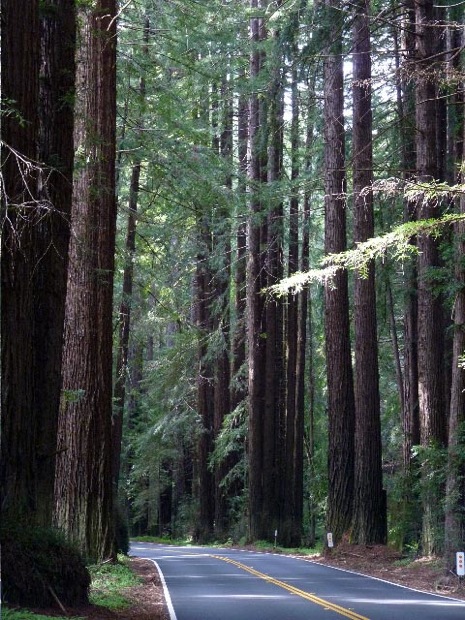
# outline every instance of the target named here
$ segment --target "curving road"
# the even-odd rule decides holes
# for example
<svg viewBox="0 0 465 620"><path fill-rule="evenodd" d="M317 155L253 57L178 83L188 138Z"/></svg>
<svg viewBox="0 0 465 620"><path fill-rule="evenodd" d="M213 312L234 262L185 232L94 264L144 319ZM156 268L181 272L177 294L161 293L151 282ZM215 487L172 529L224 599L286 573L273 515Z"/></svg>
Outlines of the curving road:
<svg viewBox="0 0 465 620"><path fill-rule="evenodd" d="M163 580L171 620L340 620L344 618L355 620L465 620L465 602L412 590L376 579L329 567L306 560L275 554L259 553L221 548L163 546L150 543L132 543L130 554L152 560L157 566Z"/></svg>

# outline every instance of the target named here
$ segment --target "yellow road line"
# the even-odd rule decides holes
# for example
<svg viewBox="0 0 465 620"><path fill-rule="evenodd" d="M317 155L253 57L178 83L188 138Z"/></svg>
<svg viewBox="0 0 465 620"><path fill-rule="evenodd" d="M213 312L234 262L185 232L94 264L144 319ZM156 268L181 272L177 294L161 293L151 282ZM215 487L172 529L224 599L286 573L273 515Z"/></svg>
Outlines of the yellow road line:
<svg viewBox="0 0 465 620"><path fill-rule="evenodd" d="M210 556L234 565L239 568L247 572L268 582L278 586L290 592L325 608L333 611L352 620L370 620L367 618L350 610L318 597L305 591L269 576L241 563L226 557L214 555Z"/></svg>

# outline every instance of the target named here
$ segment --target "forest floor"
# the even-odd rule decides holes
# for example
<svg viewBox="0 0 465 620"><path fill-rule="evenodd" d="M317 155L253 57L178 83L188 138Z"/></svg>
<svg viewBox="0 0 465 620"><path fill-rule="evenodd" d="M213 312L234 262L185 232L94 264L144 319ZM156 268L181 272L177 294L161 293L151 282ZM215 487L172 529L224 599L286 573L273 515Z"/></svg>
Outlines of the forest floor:
<svg viewBox="0 0 465 620"><path fill-rule="evenodd" d="M425 558L411 559L403 557L399 552L384 546L356 546L343 543L338 548L319 555L309 556L292 555L328 565L383 579L387 581L425 591L465 600L465 582L459 580L452 572L446 574L438 558ZM115 611L105 610L100 607L92 606L68 610L70 616L88 620L168 620L169 616L166 609L162 584L157 570L152 562L132 557L130 564L141 580L141 585L125 589L122 594L132 602L132 606L123 610Z"/></svg>

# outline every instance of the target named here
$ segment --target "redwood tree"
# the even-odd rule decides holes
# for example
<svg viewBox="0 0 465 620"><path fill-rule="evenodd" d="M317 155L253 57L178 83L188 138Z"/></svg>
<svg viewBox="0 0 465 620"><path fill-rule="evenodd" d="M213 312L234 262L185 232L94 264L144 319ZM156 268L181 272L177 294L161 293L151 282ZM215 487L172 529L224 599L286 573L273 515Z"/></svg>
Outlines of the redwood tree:
<svg viewBox="0 0 465 620"><path fill-rule="evenodd" d="M446 423L444 395L444 322L441 298L434 289L431 274L440 264L438 241L431 236L424 234L418 236L418 365L420 436L421 445L426 449L444 446L446 439ZM438 66L440 58L436 55L438 31L433 0L423 0L415 4L416 47L415 88L416 118L416 179L419 184L416 206L418 220L438 217L439 202L421 191L421 184L438 179L437 124L437 85L431 76ZM424 470L423 519L423 551L427 555L438 551L440 525L436 508L437 499L429 484L429 479Z"/></svg>
<svg viewBox="0 0 465 620"><path fill-rule="evenodd" d="M52 0L39 21L39 3L35 1L2 3L2 18L9 26L2 30L2 134L3 219L1 263L2 273L1 336L2 344L2 433L1 482L2 509L44 525L50 525L52 517L57 425L61 380L61 360L71 197L73 154L73 110L75 17L73 0ZM18 70L17 59L21 59L22 67Z"/></svg>
<svg viewBox="0 0 465 620"><path fill-rule="evenodd" d="M325 307L325 340L327 373L329 446L328 451L328 472L329 480L327 525L337 542L351 525L352 519L354 472L354 428L355 420L349 318L348 281L347 272L339 269L333 281L325 285L324 297ZM324 124L325 254L343 252L346 248L346 202L344 110L342 46L342 17L336 0L325 0L325 22L328 44L324 60Z"/></svg>
<svg viewBox="0 0 465 620"><path fill-rule="evenodd" d="M56 522L90 559L100 561L114 554L113 531L113 505L111 441L112 389L112 310L116 212L115 189L115 145L116 89L115 85L116 15L116 0L98 0L92 7L81 9L81 43L78 68L75 140L79 155L73 189L72 231L66 307L66 324L63 363L63 393L59 424L59 437L56 482Z"/></svg>
<svg viewBox="0 0 465 620"><path fill-rule="evenodd" d="M249 473L248 485L249 495L249 536L251 541L266 538L268 514L263 514L263 480L264 438L263 433L264 423L264 404L265 390L263 373L266 338L263 312L262 279L263 264L262 244L265 240L261 212L263 207L259 195L259 188L262 180L261 171L263 160L263 146L261 141L264 125L264 121L256 82L263 68L263 57L259 46L264 37L263 17L257 16L257 10L262 8L262 0L250 0L250 7L253 12L250 24L252 47L250 59L250 80L255 81L249 104L249 155L248 180L251 191L250 197L247 236L247 265L246 270L247 292L247 317L249 417L248 451Z"/></svg>
<svg viewBox="0 0 465 620"><path fill-rule="evenodd" d="M386 505L382 482L382 457L377 332L375 280L374 263L368 265L366 275L356 274L354 288L355 356L355 474L353 539L362 544L385 543L387 538ZM371 53L369 19L370 0L358 0L354 6L355 12L353 24L353 134L352 143L354 211L354 242L366 241L374 236L373 194L371 187L373 179L371 87Z"/></svg>

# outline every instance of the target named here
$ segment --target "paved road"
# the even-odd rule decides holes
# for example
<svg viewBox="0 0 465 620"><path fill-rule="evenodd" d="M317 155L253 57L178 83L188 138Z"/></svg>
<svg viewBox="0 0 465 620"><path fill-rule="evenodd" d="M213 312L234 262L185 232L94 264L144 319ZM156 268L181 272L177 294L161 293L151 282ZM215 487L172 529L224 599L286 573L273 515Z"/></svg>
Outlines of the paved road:
<svg viewBox="0 0 465 620"><path fill-rule="evenodd" d="M154 560L166 585L171 620L340 620L345 617L354 620L465 620L465 602L422 593L374 579L308 561L275 554L257 553L239 550L198 547L177 547L146 543L133 543L130 554Z"/></svg>

